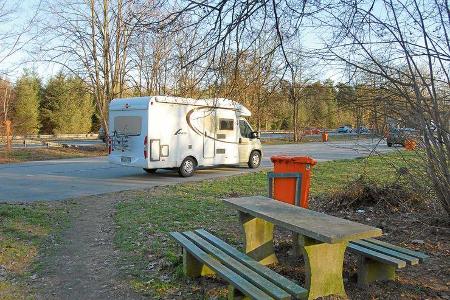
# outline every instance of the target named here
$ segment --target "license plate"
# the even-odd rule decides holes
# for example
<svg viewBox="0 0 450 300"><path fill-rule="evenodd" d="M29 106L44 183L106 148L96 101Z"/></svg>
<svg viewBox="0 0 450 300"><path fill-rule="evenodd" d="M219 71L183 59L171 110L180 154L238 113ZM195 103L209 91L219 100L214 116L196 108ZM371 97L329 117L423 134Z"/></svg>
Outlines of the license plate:
<svg viewBox="0 0 450 300"><path fill-rule="evenodd" d="M131 157L121 157L121 162L124 163L131 163Z"/></svg>

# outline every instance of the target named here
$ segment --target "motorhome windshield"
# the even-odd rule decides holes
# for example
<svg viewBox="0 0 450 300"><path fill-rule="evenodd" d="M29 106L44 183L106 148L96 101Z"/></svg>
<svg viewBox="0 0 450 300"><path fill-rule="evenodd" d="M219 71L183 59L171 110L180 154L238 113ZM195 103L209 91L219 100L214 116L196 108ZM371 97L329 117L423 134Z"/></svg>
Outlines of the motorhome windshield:
<svg viewBox="0 0 450 300"><path fill-rule="evenodd" d="M141 134L141 130L142 118L139 116L118 116L114 118L114 130L117 134L130 135L139 135Z"/></svg>
<svg viewBox="0 0 450 300"><path fill-rule="evenodd" d="M251 138L251 134L252 130L250 126L246 120L244 119L240 119L239 122L240 131L241 137L250 138Z"/></svg>

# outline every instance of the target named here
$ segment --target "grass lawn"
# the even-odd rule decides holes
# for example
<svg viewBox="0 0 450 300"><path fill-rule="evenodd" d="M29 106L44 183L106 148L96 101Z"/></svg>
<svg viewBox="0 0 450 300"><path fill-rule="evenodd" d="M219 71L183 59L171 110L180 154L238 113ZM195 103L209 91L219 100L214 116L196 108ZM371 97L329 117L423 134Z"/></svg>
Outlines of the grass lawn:
<svg viewBox="0 0 450 300"><path fill-rule="evenodd" d="M160 188L148 191L136 192L132 199L118 203L116 216L117 230L115 243L125 254L121 263L135 289L146 295L168 299L175 297L181 293L184 298L198 299L198 293L204 293L211 296L225 295L225 284L216 285L207 279L191 280L184 278L181 271L180 248L167 234L171 231L184 231L202 227L215 234L239 248L242 240L236 212L223 204L219 199L223 198L250 195L267 195L267 181L265 172L229 177L223 179L199 182ZM413 156L409 153L404 152L381 156L377 156L361 159L337 161L319 163L313 170L311 193L312 197L331 194L342 189L351 181L362 176L381 185L397 180L399 176L398 168L411 168L415 164L404 160ZM205 292L204 288L206 283L210 284Z"/></svg>
<svg viewBox="0 0 450 300"><path fill-rule="evenodd" d="M67 220L65 211L62 205L55 204L41 204L18 205L6 204L0 204L0 299L25 299L32 298L32 292L27 289L26 282L30 276L40 268L36 262L36 258L44 252L45 245L50 239L54 239L58 231L65 225Z"/></svg>
<svg viewBox="0 0 450 300"><path fill-rule="evenodd" d="M122 276L136 291L153 299L169 299L180 298L187 299L220 298L226 294L226 284L214 278L186 279L183 275L180 248L167 234L171 231L182 231L199 228L204 228L242 250L242 239L236 211L230 209L221 202L221 198L251 195L267 195L266 172L262 172L213 180L156 188L144 191L128 191L119 193L115 216L115 245L120 251L122 257L118 265ZM375 284L365 291L358 290L351 276L355 271L352 265L345 270L346 289L352 299L384 298L385 294L391 294L393 299L402 298L432 298L445 287L445 279L450 276L445 270L450 270L450 265L446 260L450 247L446 233L450 231L450 225L426 212L421 214L372 210L367 208L367 214L361 215L333 211L329 213L382 228L388 235L388 241L416 250L434 254L432 262L408 269L400 279L401 285L397 282ZM52 244L59 243L58 234L68 223L70 217L68 203L53 202L22 205L0 204L0 299L26 299L35 297L33 291L29 286L30 280L42 270L39 257L51 257ZM411 152L397 152L388 155L359 159L319 163L313 170L311 193L311 205L314 210L317 202L332 197L341 191L348 189L348 184L361 177L381 185L405 179L401 174L413 173L417 168ZM304 285L304 276L291 274L304 274L303 264L297 261L286 264L290 268L279 267L276 271ZM277 232L276 249L282 256L289 248L283 233ZM411 244L411 240L425 240L423 244Z"/></svg>
<svg viewBox="0 0 450 300"><path fill-rule="evenodd" d="M107 154L107 151L105 147L94 148L93 150L84 150L72 148L51 147L49 148L28 148L14 149L7 151L1 147L0 152L0 164L5 163L14 163L28 161L37 161L57 159L72 158L88 157L95 156L102 156Z"/></svg>

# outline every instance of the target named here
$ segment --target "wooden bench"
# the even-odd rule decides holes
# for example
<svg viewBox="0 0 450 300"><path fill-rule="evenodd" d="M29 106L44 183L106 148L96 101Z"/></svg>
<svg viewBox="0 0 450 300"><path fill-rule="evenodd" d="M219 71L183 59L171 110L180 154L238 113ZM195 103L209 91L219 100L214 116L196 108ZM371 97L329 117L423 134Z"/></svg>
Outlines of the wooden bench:
<svg viewBox="0 0 450 300"><path fill-rule="evenodd" d="M371 282L378 280L394 280L396 269L405 267L407 265L415 265L428 259L429 258L426 254L397 246L378 240L369 238L350 242L348 246L349 251L359 255L358 274L358 285L364 286Z"/></svg>
<svg viewBox="0 0 450 300"><path fill-rule="evenodd" d="M184 232L173 232L169 234L179 242L183 248L183 270L186 276L195 277L211 274L215 274L229 283L229 299L235 299L241 293L252 299L297 299L306 297L308 293L305 289L279 274L264 266L245 254L240 252L215 236L202 229Z"/></svg>

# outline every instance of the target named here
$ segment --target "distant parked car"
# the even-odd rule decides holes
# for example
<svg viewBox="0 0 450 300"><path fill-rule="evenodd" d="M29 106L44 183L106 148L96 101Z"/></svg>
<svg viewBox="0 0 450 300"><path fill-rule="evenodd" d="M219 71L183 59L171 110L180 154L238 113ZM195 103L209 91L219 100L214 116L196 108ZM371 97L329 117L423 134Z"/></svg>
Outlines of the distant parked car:
<svg viewBox="0 0 450 300"><path fill-rule="evenodd" d="M365 126L361 126L357 128L356 128L355 132L359 134L366 133L370 132L369 131L368 128L364 127Z"/></svg>
<svg viewBox="0 0 450 300"><path fill-rule="evenodd" d="M337 132L340 133L351 133L352 131L352 127L347 125L346 125L339 127Z"/></svg>
<svg viewBox="0 0 450 300"><path fill-rule="evenodd" d="M419 137L418 131L412 128L391 128L388 133L386 138L387 140L387 147L391 147L396 144L397 144L404 146L407 139L417 140Z"/></svg>

